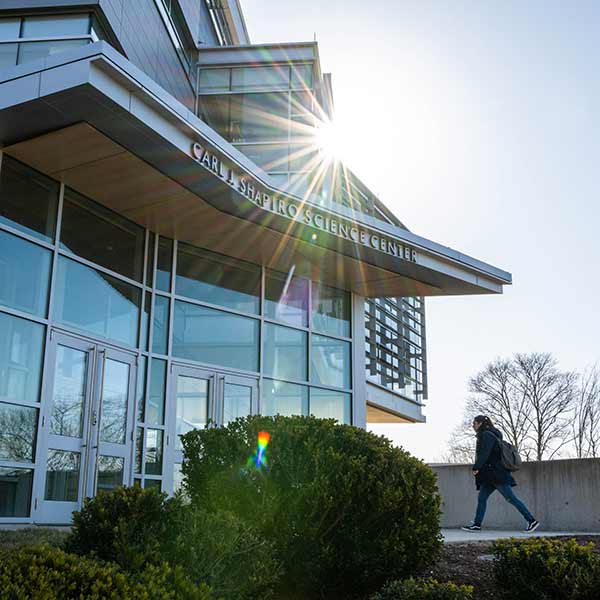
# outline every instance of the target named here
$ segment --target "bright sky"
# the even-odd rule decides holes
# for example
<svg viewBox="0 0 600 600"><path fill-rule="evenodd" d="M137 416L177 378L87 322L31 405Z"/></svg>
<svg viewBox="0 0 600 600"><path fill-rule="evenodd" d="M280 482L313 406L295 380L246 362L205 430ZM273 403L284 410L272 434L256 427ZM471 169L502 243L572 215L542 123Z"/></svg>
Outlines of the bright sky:
<svg viewBox="0 0 600 600"><path fill-rule="evenodd" d="M360 0L241 0L252 42L311 41L316 33L323 71L333 73L336 127L342 133L348 164L414 232L513 273L514 285L502 296L449 297L427 300L427 328L429 391L426 424L376 427L420 458L431 461L441 458L450 431L461 419L467 380L493 358L518 352L552 351L564 369L578 369L599 359L600 321L597 308L600 285L597 277L600 255L598 193L600 175L600 3L595 1L511 0L483 2L455 0L391 0L375 2Z"/></svg>

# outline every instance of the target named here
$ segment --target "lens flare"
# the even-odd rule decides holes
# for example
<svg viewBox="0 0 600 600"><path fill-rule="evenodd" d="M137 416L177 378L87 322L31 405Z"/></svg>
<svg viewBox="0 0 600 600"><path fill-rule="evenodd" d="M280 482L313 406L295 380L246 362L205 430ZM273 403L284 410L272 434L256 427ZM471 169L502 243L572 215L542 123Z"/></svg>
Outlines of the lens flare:
<svg viewBox="0 0 600 600"><path fill-rule="evenodd" d="M249 467L251 465L259 469L267 464L266 459L266 451L268 444L270 440L270 434L264 431L260 431L258 435L258 444L256 453L251 457L249 458L248 463Z"/></svg>

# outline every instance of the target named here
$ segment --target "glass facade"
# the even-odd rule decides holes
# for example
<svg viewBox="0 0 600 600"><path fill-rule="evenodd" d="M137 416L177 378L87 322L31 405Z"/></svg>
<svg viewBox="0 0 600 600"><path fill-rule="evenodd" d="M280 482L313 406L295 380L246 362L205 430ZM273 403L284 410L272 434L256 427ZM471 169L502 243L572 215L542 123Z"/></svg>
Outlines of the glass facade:
<svg viewBox="0 0 600 600"><path fill-rule="evenodd" d="M43 59L51 55L96 41L105 37L93 15L86 13L81 14L31 15L20 17L0 18L0 68L26 63L38 59Z"/></svg>
<svg viewBox="0 0 600 600"><path fill-rule="evenodd" d="M4 154L0 167L0 518L29 519L36 503L77 503L86 494L128 483L172 491L179 478L178 458L173 465L171 452L180 453L179 434L215 421L222 424L249 413L317 415L351 423L351 386L350 293L312 285L310 280L266 268L163 237L141 227ZM92 463L84 441L94 426L99 445ZM171 376L172 367L190 369L190 375ZM133 436L126 420L134 412ZM113 348L111 356L102 354L101 347ZM43 418L48 434L40 439ZM115 448L125 448L131 462ZM245 73L240 80L246 85L249 80ZM131 357L121 360L114 353Z"/></svg>

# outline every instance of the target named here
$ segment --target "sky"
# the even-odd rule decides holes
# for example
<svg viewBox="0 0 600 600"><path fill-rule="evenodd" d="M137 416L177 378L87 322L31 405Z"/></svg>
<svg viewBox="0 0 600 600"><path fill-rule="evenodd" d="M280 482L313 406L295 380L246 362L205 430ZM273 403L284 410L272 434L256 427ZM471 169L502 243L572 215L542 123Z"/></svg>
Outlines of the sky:
<svg viewBox="0 0 600 600"><path fill-rule="evenodd" d="M425 424L371 427L423 460L434 462L444 457L450 432L461 421L468 379L497 357L536 351L553 353L562 369L581 369L599 360L600 321L598 314L600 247L599 239L600 121L600 1L514 0L389 0L384 2L357 0L241 0L252 43L318 40L322 70L333 74L336 130L348 164L380 199L415 233L513 273L513 283L502 295L431 298L426 303L429 392Z"/></svg>

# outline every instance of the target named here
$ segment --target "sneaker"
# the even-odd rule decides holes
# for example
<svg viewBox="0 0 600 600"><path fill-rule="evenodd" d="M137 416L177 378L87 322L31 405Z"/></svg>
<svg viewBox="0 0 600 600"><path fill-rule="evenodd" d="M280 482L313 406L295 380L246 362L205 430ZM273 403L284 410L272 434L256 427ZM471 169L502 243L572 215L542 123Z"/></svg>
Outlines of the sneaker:
<svg viewBox="0 0 600 600"><path fill-rule="evenodd" d="M525 531L527 533L531 533L533 532L539 527L540 523L536 520L535 519L529 523Z"/></svg>
<svg viewBox="0 0 600 600"><path fill-rule="evenodd" d="M481 531L481 526L476 524L474 524L470 525L461 527L462 530L472 532L476 532Z"/></svg>

